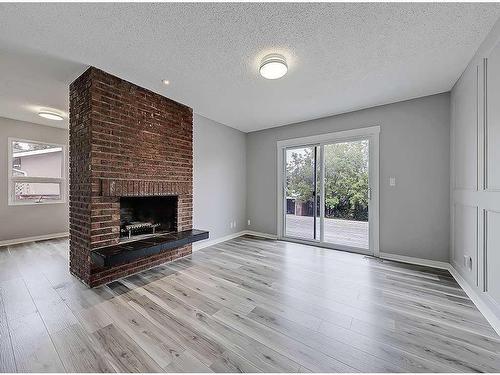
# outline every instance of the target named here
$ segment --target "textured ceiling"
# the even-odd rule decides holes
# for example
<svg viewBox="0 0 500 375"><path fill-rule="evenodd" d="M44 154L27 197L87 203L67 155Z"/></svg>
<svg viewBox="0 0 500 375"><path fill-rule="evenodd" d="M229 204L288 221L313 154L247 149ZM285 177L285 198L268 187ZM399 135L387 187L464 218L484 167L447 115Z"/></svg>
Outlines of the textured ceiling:
<svg viewBox="0 0 500 375"><path fill-rule="evenodd" d="M90 64L192 107L195 112L243 131L251 131L407 99L447 91L451 88L500 14L500 5L493 3L321 3L311 4L289 3L201 3L195 4L169 3L88 3L12 4L2 3L0 10L0 116L53 125L67 126L67 120L60 124L38 118L34 113L41 106L68 111L68 84ZM268 81L258 76L258 63L268 52L280 52L288 58L289 72L283 79ZM165 87L161 82L164 77L172 83Z"/></svg>

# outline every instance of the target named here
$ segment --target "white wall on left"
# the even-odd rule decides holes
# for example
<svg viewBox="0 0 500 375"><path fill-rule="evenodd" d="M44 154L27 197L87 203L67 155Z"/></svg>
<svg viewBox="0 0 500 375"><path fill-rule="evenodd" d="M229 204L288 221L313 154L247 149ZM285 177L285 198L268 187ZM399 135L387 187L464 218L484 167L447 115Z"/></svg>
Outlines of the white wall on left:
<svg viewBox="0 0 500 375"><path fill-rule="evenodd" d="M44 237L55 234L67 233L69 229L69 211L68 198L64 203L60 203L8 206L8 137L51 143L68 145L68 130L15 120L0 117L0 232L0 243L19 239L35 237ZM69 178L66 173L66 185Z"/></svg>
<svg viewBox="0 0 500 375"><path fill-rule="evenodd" d="M227 237L246 229L246 135L241 131L228 127L199 115L194 114L193 123L194 180L193 185L193 227L197 229L210 230L210 240Z"/></svg>

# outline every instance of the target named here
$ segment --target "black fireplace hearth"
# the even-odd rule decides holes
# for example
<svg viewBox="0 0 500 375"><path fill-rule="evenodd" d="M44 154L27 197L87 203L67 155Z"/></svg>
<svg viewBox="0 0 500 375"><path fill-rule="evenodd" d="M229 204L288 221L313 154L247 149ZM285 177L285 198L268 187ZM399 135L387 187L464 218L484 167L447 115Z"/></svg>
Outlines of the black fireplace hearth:
<svg viewBox="0 0 500 375"><path fill-rule="evenodd" d="M209 238L209 232L200 230L193 229L174 233L162 234L152 237L119 244L96 249L91 252L91 256L95 264L101 267L110 267L124 264L132 261L180 247L199 241L204 240Z"/></svg>

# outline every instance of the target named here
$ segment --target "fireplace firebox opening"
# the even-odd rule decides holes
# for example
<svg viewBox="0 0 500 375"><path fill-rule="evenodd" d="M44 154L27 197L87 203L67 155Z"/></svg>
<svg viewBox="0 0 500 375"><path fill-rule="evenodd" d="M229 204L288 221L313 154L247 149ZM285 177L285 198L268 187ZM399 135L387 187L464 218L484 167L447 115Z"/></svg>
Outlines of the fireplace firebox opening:
<svg viewBox="0 0 500 375"><path fill-rule="evenodd" d="M133 240L157 234L162 234L172 232L177 232L177 218L178 198L175 194L171 196L137 197L120 197L120 241Z"/></svg>

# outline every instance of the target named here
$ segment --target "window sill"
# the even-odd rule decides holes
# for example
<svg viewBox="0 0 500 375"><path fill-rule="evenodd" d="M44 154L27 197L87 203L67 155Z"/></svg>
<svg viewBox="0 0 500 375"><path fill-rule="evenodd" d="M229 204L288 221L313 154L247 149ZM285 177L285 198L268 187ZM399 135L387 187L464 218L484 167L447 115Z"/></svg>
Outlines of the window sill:
<svg viewBox="0 0 500 375"><path fill-rule="evenodd" d="M8 206L35 206L42 205L59 204L66 203L66 200L56 200L58 201L53 201L37 202L33 201L19 202L13 202L9 201L8 204Z"/></svg>

